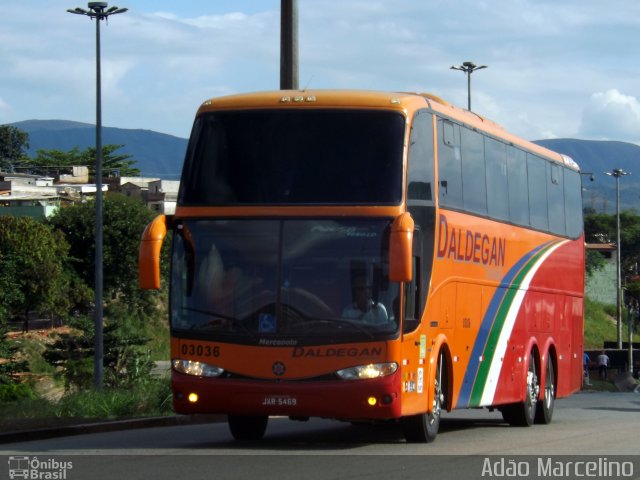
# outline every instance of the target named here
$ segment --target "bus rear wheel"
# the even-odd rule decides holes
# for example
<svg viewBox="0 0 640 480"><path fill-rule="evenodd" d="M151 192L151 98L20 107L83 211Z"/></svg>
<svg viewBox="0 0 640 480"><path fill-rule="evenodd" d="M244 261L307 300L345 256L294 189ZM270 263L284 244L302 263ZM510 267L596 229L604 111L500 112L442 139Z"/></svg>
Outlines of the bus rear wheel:
<svg viewBox="0 0 640 480"><path fill-rule="evenodd" d="M228 426L233 437L237 440L251 441L252 440L260 440L264 435L268 421L268 416L242 416L228 415Z"/></svg>
<svg viewBox="0 0 640 480"><path fill-rule="evenodd" d="M438 433L442 408L445 403L445 387L442 380L446 378L443 355L440 352L436 369L436 376L434 384L434 393L433 402L430 412L401 418L402 429L407 442L414 443L429 443L434 441Z"/></svg>
<svg viewBox="0 0 640 480"><path fill-rule="evenodd" d="M542 401L538 402L535 419L535 422L539 424L549 424L552 419L556 393L555 388L555 372L553 362L551 357L548 357L546 369L544 395Z"/></svg>
<svg viewBox="0 0 640 480"><path fill-rule="evenodd" d="M524 401L518 403L506 405L501 409L504 420L512 426L532 426L535 420L538 398L540 391L540 386L536 368L535 360L533 352L529 356L529 365L526 380L526 395Z"/></svg>

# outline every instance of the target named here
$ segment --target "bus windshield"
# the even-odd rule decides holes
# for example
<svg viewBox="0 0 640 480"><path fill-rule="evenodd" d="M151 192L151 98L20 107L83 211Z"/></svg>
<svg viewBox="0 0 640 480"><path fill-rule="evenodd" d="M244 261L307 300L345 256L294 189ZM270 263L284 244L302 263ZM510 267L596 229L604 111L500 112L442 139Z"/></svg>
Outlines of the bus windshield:
<svg viewBox="0 0 640 480"><path fill-rule="evenodd" d="M370 110L281 109L277 110L222 111L200 115L195 122L183 172L181 193L178 200L181 205L284 205L298 204L329 205L398 205L402 199L402 160L405 120L402 114L392 111Z"/></svg>
<svg viewBox="0 0 640 480"><path fill-rule="evenodd" d="M299 344L370 340L388 338L398 332L398 284L388 281L388 248L390 219L342 219L338 220L306 219L235 219L231 220L185 220L174 236L171 291L171 325L173 331L187 331L193 335L232 342L277 345L284 339Z"/></svg>

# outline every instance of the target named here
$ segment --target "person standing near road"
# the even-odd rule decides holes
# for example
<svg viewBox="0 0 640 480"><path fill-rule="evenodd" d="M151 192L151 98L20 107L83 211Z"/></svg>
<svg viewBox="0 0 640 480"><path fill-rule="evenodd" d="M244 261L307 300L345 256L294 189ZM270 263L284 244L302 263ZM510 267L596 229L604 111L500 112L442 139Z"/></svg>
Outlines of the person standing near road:
<svg viewBox="0 0 640 480"><path fill-rule="evenodd" d="M586 386L591 386L591 384L589 374L589 365L591 361L591 360L587 352L583 352L583 385Z"/></svg>
<svg viewBox="0 0 640 480"><path fill-rule="evenodd" d="M597 358L597 362L600 374L600 378L603 380L607 380L608 374L608 368L610 360L606 354L604 349Z"/></svg>

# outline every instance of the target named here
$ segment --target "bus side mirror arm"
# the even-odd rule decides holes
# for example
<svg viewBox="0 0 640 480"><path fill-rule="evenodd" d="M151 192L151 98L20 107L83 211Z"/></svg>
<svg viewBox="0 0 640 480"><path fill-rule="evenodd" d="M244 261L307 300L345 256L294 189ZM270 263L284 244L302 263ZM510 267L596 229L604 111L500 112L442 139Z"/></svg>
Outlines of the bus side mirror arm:
<svg viewBox="0 0 640 480"><path fill-rule="evenodd" d="M148 224L143 233L141 239L138 262L140 288L147 290L156 290L160 289L160 254L164 238L167 232L167 219L165 215L158 215L155 219Z"/></svg>
<svg viewBox="0 0 640 480"><path fill-rule="evenodd" d="M393 222L391 226L389 256L389 263L390 267L389 272L390 281L397 282L410 282L412 279L412 249L413 243L414 221L409 213L405 212L398 216Z"/></svg>

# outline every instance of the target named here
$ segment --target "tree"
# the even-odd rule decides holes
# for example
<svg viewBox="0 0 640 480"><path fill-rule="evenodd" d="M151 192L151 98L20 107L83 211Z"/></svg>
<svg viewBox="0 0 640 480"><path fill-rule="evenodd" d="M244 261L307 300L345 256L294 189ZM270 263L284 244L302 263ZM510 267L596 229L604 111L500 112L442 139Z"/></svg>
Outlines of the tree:
<svg viewBox="0 0 640 480"><path fill-rule="evenodd" d="M132 322L126 310L112 306L108 311L109 319L104 329L103 345L104 351L103 363L105 375L105 387L110 388L130 388L148 379L153 365L145 346L149 339L145 332L144 324ZM58 334L56 341L46 347L43 357L50 364L60 369L65 381L65 390L73 388L87 389L91 387L93 375L94 339L95 331L93 321L86 317L77 317L71 322L72 330Z"/></svg>
<svg viewBox="0 0 640 480"><path fill-rule="evenodd" d="M125 145L110 145L103 146L103 153L102 157L103 161L103 171L106 176L118 174L116 176L140 176L140 170L132 166L137 162L131 158L131 155L127 154L115 154L114 152ZM93 146L84 151L94 160L90 166L90 172L92 172L95 165L96 150Z"/></svg>
<svg viewBox="0 0 640 480"><path fill-rule="evenodd" d="M605 260L603 256L600 252L592 250L587 250L585 260L585 272L587 277L591 277L597 271L602 269L605 264Z"/></svg>
<svg viewBox="0 0 640 480"><path fill-rule="evenodd" d="M30 313L35 312L42 314L46 313L65 318L71 309L71 296L69 290L72 283L73 272L66 268L65 261L70 247L62 235L40 221L27 217L0 216L0 284L3 288L2 295L4 316L11 318L24 316L26 331L29 326L28 322Z"/></svg>
<svg viewBox="0 0 640 480"><path fill-rule="evenodd" d="M84 165L89 167L89 174L95 176L96 155L96 151L95 147L88 147L81 151L77 146L67 152L63 152L59 150L38 150L35 159L28 161L34 171L44 170L43 173L52 168L71 167L78 165ZM127 153L116 154L115 151L125 146L111 144L102 146L102 169L103 175L107 176L117 173L120 177L130 176L134 177L140 175L140 170L134 167L136 161Z"/></svg>
<svg viewBox="0 0 640 480"><path fill-rule="evenodd" d="M21 359L19 353L20 348L17 342L8 337L6 325L0 323L0 364L0 402L17 400L21 398L34 396L29 386L20 382L20 378L18 374L29 371L28 362L22 357Z"/></svg>
<svg viewBox="0 0 640 480"><path fill-rule="evenodd" d="M637 275L640 264L640 216L634 212L630 211L625 211L620 214L620 235L621 243L620 247L621 257L621 269L623 277L627 277ZM604 214L587 214L585 217L585 239L587 243L615 243L616 239L616 216ZM587 262L597 261L595 256L587 257ZM590 263L587 268L597 267L597 263Z"/></svg>
<svg viewBox="0 0 640 480"><path fill-rule="evenodd" d="M4 252L0 251L0 325L11 318L12 306L20 304L25 299L18 280L18 271L16 257L8 252Z"/></svg>
<svg viewBox="0 0 640 480"><path fill-rule="evenodd" d="M28 134L13 126L9 125L0 125L0 170L11 171L13 166L21 163L27 159L26 151L29 147L29 138Z"/></svg>
<svg viewBox="0 0 640 480"><path fill-rule="evenodd" d="M95 147L89 147L82 151L77 146L66 152L53 149L49 150L43 149L38 150L35 158L31 159L23 159L20 166L29 168L32 173L47 175L62 168L68 168L74 166L87 166L91 175L95 176L96 151ZM131 155L127 154L116 154L115 152L125 145L108 144L102 147L102 153L103 175L108 176L116 173L120 176L140 176L140 170L134 167L136 160L131 159Z"/></svg>
<svg viewBox="0 0 640 480"><path fill-rule="evenodd" d="M119 194L111 194L104 197L103 212L104 231L103 236L103 277L105 298L119 298L131 306L147 306L154 301L155 293L143 291L139 288L137 263L140 239L146 226L156 215L139 201ZM70 245L70 254L73 260L73 265L80 277L89 285L94 284L95 261L95 241L94 236L95 214L95 201L91 201L61 209L49 219L52 226L63 233Z"/></svg>
<svg viewBox="0 0 640 480"><path fill-rule="evenodd" d="M158 293L139 289L137 260L141 235L147 224L154 218L155 214L137 200L119 194L105 195L103 208L104 222L103 276L105 295L104 358L105 386L109 388L128 388L148 379L153 364L145 347L150 338L146 332L154 326L145 321L150 313L156 313L161 303L167 301L162 292L158 303ZM53 345L48 346L44 356L48 363L62 368L66 388L89 388L92 384L94 345L94 325L92 320L86 317L73 318L74 331L61 334ZM86 282L93 284L95 247L94 231L95 215L95 202L91 201L59 210L50 220L51 224L66 236L70 244L70 254L77 272Z"/></svg>

